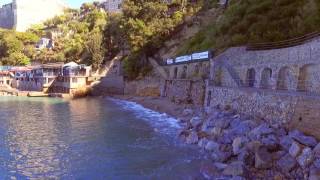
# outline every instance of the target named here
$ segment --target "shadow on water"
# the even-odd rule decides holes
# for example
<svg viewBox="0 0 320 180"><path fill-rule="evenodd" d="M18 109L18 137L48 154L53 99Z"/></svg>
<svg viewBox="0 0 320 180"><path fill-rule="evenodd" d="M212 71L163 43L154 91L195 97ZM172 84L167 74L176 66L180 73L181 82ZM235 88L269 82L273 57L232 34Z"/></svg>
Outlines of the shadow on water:
<svg viewBox="0 0 320 180"><path fill-rule="evenodd" d="M182 145L175 138L178 126L174 120L168 116L145 109L137 104L111 99L96 98L92 99L81 99L69 101L60 99L1 97L0 102L1 106L0 111L0 179L8 179L12 178L23 179L37 179L41 178L64 179L193 179L199 175L200 160L198 153L194 148Z"/></svg>

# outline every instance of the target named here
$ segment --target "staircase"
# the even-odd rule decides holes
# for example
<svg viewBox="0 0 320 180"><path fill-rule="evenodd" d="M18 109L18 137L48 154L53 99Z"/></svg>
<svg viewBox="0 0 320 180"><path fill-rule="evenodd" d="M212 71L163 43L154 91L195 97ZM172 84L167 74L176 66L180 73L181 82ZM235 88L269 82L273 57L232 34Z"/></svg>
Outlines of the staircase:
<svg viewBox="0 0 320 180"><path fill-rule="evenodd" d="M152 58L148 58L149 63L150 63L156 72L160 74L158 75L160 75L162 79L168 79L169 77L169 76L166 70L161 66L160 66L156 60Z"/></svg>

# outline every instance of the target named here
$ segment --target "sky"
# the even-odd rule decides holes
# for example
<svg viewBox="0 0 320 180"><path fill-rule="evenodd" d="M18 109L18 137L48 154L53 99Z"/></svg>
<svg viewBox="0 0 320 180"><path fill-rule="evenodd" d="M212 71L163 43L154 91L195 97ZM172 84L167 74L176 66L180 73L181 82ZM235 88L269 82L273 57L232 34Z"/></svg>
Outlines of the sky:
<svg viewBox="0 0 320 180"><path fill-rule="evenodd" d="M73 8L78 8L80 7L82 3L87 2L92 2L95 0L66 0L69 6ZM3 6L1 5L6 4L12 2L12 0L0 0L0 6Z"/></svg>

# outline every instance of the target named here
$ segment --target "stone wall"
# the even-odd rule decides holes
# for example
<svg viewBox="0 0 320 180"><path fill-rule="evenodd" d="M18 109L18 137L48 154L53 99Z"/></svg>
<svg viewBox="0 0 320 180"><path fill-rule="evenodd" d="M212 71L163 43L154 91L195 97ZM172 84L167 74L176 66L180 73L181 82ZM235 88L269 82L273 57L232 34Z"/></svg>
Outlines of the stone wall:
<svg viewBox="0 0 320 180"><path fill-rule="evenodd" d="M250 86L258 88L294 91L307 91L313 93L320 93L320 71L316 70L320 67L320 38L316 38L311 41L301 45L293 47L269 50L247 51L245 47L237 47L231 48L222 54L214 58L211 62L211 70L210 79L223 86L236 87L236 83L233 81L242 81L244 86ZM226 68L225 64L231 66L234 72L239 75L239 79L235 79L228 75L231 74L225 70Z"/></svg>
<svg viewBox="0 0 320 180"><path fill-rule="evenodd" d="M158 77L145 77L144 79L132 81L126 81L125 83L124 94L127 95L140 96L144 96L159 97L161 93L161 85L162 83L160 78Z"/></svg>
<svg viewBox="0 0 320 180"><path fill-rule="evenodd" d="M204 102L205 94L205 84L204 82L200 80L196 81L190 80L166 80L164 85L165 91L164 96L168 98L173 102L180 104L192 104L202 106Z"/></svg>
<svg viewBox="0 0 320 180"><path fill-rule="evenodd" d="M281 125L291 129L298 129L307 134L320 138L320 133L318 130L320 127L320 97L313 96L309 96L306 94L301 92L296 94L284 92L276 92L273 90L252 89L244 88L214 87L209 87L207 90L207 94L205 104L208 111L218 106L221 108L230 108L236 110L238 113L250 116L260 120L264 120L272 124L277 126Z"/></svg>
<svg viewBox="0 0 320 180"><path fill-rule="evenodd" d="M169 79L193 79L198 78L207 77L210 71L210 61L201 61L197 62L187 63L182 64L178 64L163 66L169 74Z"/></svg>

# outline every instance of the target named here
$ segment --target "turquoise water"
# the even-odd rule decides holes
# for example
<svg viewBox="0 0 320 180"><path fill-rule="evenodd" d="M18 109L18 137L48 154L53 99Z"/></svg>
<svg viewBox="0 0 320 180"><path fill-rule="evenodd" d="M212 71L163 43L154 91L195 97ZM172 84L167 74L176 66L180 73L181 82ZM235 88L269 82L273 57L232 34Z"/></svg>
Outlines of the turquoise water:
<svg viewBox="0 0 320 180"><path fill-rule="evenodd" d="M59 99L37 98L0 97L0 179L117 179L121 180L128 179L196 179L199 175L199 169L201 160L196 149L182 144L175 138L179 128L176 120L167 116L144 108L134 103L112 99L101 98L81 99L69 101Z"/></svg>

